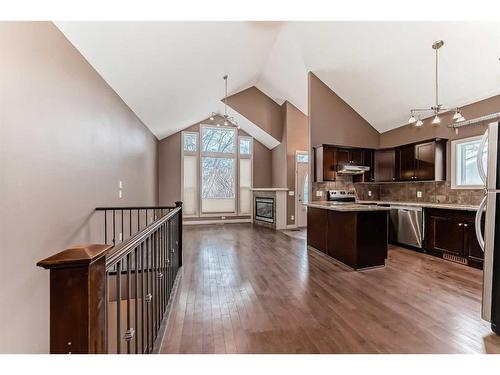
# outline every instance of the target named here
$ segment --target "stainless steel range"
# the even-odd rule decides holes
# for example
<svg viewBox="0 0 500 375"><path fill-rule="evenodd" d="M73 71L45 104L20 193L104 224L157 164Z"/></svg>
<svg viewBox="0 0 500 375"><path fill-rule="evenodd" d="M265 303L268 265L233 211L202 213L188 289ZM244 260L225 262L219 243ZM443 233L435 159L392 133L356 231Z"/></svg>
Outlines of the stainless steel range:
<svg viewBox="0 0 500 375"><path fill-rule="evenodd" d="M335 204L351 204L355 203L356 200L355 195L355 191L353 190L328 190L327 193L327 200Z"/></svg>

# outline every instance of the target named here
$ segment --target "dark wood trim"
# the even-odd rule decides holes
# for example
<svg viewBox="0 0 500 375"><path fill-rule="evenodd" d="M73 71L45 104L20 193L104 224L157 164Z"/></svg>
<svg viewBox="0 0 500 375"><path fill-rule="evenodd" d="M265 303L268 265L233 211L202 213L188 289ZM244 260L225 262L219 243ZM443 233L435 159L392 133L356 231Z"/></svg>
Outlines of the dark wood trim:
<svg viewBox="0 0 500 375"><path fill-rule="evenodd" d="M50 354L57 354L74 353L85 354L106 353L105 330L105 260L105 256L113 246L109 245L85 245L64 250L37 263L37 266L50 270Z"/></svg>

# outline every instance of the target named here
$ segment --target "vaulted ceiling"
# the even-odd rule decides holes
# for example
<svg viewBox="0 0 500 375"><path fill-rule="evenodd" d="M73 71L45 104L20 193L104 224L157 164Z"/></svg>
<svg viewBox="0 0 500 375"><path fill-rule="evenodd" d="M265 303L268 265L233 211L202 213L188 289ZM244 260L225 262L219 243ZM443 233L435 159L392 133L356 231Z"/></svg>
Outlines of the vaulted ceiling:
<svg viewBox="0 0 500 375"><path fill-rule="evenodd" d="M224 94L222 75L229 74L229 94L235 93L251 86L256 86L279 103L287 100L307 114L307 72L312 71L381 133L404 124L411 108L434 105L434 51L430 48L433 41L443 38L445 45L440 51L440 102L446 106L464 105L500 93L500 23L486 22L242 22L59 22L55 23L69 40L157 137L161 139L206 117L213 111L222 110L221 98ZM253 124L240 116L241 123L251 133ZM257 135L266 143L274 143L261 132Z"/></svg>

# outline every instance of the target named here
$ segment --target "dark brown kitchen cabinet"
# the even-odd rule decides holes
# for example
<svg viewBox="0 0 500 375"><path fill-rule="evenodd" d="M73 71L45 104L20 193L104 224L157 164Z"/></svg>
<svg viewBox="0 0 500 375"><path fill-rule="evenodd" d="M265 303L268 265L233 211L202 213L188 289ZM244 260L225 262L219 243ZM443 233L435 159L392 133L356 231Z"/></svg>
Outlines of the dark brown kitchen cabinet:
<svg viewBox="0 0 500 375"><path fill-rule="evenodd" d="M440 181L446 178L445 166L446 148L446 140L440 139L430 141L400 146L395 148L395 177L397 181L422 181L433 180Z"/></svg>
<svg viewBox="0 0 500 375"><path fill-rule="evenodd" d="M369 149L340 147L327 145L322 145L314 149L314 158L315 182L331 181L335 181L337 176L337 168L339 164L348 163L353 163L370 167L370 171L366 172L364 175L354 176L354 181L359 182L364 182L373 181L373 150Z"/></svg>
<svg viewBox="0 0 500 375"><path fill-rule="evenodd" d="M336 167L337 163L336 158L336 151L334 147L326 146L322 146L314 149L314 156L315 180L316 182L331 181L335 181L336 177Z"/></svg>
<svg viewBox="0 0 500 375"><path fill-rule="evenodd" d="M327 214L328 210L318 208L308 207L307 212L307 222L311 224L307 226L307 242L309 246L311 246L324 253L327 253L327 235L328 231L327 222Z"/></svg>
<svg viewBox="0 0 500 375"><path fill-rule="evenodd" d="M373 168L374 180L377 182L390 182L395 180L395 149L391 148L392 149L382 149L374 151L374 159Z"/></svg>
<svg viewBox="0 0 500 375"><path fill-rule="evenodd" d="M474 224L475 216L475 212L470 211L435 209L425 209L425 238L424 242L426 251L430 254L452 260L478 268L482 268L483 260L483 254L476 237ZM484 229L484 219L482 224Z"/></svg>

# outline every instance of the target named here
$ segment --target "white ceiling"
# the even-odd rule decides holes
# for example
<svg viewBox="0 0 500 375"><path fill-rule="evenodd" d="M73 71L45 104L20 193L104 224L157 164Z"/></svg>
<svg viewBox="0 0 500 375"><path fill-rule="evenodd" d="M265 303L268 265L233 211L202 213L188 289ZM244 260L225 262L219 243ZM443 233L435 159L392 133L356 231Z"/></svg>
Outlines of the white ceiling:
<svg viewBox="0 0 500 375"><path fill-rule="evenodd" d="M279 103L288 100L307 114L307 72L311 70L381 133L402 125L407 121L410 108L434 105L434 52L430 46L434 40L443 39L446 45L440 50L440 100L443 105L452 107L469 103L500 93L500 23L476 22L243 22L57 22L57 26L156 136L161 139L207 117L212 111L220 110L223 93L223 75L228 73L230 94L255 85ZM246 130L270 147L277 143L247 120Z"/></svg>

